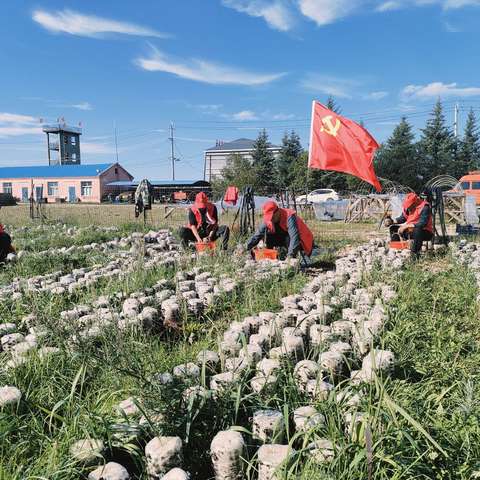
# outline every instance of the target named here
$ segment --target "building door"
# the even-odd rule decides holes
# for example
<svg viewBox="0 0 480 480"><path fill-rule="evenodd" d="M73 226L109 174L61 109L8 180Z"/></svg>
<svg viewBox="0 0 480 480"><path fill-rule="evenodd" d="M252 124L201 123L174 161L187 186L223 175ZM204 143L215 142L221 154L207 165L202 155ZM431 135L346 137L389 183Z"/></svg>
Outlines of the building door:
<svg viewBox="0 0 480 480"><path fill-rule="evenodd" d="M37 201L41 199L42 199L43 195L43 186L36 186L35 189L35 196Z"/></svg>
<svg viewBox="0 0 480 480"><path fill-rule="evenodd" d="M75 186L69 186L68 191L68 201L72 203L76 201L76 191Z"/></svg>
<svg viewBox="0 0 480 480"><path fill-rule="evenodd" d="M21 194L22 202L27 203L29 199L28 196L28 187L22 187Z"/></svg>

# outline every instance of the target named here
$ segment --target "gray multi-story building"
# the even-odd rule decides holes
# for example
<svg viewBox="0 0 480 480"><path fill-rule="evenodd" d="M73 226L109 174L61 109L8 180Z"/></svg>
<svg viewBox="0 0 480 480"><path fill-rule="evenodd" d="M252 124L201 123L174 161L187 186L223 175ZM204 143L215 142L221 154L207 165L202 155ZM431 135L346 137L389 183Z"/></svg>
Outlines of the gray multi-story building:
<svg viewBox="0 0 480 480"><path fill-rule="evenodd" d="M239 155L251 161L254 148L255 140L241 138L230 142L217 141L216 145L208 149L204 152L204 180L211 182L210 181L221 176L222 169L226 166L229 159L232 155ZM276 156L280 153L280 147L275 145L270 144L269 150Z"/></svg>
<svg viewBox="0 0 480 480"><path fill-rule="evenodd" d="M80 149L80 136L82 132L81 128L70 126L64 123L56 123L58 124L46 125L43 126L43 130L47 135L48 160L50 165L77 165L81 164Z"/></svg>

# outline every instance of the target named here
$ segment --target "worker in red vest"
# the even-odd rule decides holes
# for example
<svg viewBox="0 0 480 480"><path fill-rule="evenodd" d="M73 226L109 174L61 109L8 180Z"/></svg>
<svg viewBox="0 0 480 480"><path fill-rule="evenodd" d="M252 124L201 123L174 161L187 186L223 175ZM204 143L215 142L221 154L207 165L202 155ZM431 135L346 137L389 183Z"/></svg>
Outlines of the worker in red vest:
<svg viewBox="0 0 480 480"><path fill-rule="evenodd" d="M10 235L4 230L4 226L0 223L0 263L4 263L9 253L15 253L15 249L12 245L12 241Z"/></svg>
<svg viewBox="0 0 480 480"><path fill-rule="evenodd" d="M206 243L210 241L215 241L220 237L222 240L222 249L226 250L228 246L230 231L228 226L222 225L218 226L218 216L217 207L213 204L209 202L207 195L203 192L199 192L196 196L194 205L188 209L188 225L185 227L181 227L179 233L183 246L187 247L190 242Z"/></svg>
<svg viewBox="0 0 480 480"><path fill-rule="evenodd" d="M257 231L249 240L246 248L250 251L262 240L264 240L267 248L280 247L287 247L287 257L295 257L300 251L309 256L312 252L314 243L313 238L313 234L301 218L297 217L296 211L279 207L275 201L267 201L263 206L263 222Z"/></svg>
<svg viewBox="0 0 480 480"><path fill-rule="evenodd" d="M394 221L396 225L392 225L393 220L387 222L387 226L390 226L390 234L392 240L409 239L413 240L411 247L412 255L418 258L420 252L424 241L430 241L433 237L433 218L430 204L426 201L421 199L416 193L409 193L406 197L402 206L403 212L401 216Z"/></svg>

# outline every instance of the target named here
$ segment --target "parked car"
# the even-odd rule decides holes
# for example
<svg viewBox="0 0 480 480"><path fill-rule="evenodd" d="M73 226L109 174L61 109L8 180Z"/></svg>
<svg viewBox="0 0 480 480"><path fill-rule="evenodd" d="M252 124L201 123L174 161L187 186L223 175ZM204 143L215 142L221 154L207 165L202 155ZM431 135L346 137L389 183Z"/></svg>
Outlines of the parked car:
<svg viewBox="0 0 480 480"><path fill-rule="evenodd" d="M331 189L318 189L311 192L307 195L301 195L296 198L296 203L318 203L325 202L331 200L339 200L340 198L338 194L335 190Z"/></svg>

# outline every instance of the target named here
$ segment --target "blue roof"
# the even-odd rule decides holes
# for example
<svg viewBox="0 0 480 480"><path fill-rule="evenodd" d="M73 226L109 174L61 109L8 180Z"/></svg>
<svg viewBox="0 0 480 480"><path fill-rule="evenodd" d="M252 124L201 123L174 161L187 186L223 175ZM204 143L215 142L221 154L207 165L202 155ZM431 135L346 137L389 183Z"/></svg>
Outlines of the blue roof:
<svg viewBox="0 0 480 480"><path fill-rule="evenodd" d="M21 178L42 178L65 177L93 177L98 176L109 168L115 164L113 163L108 163L104 164L94 164L72 165L42 166L1 167L0 168L0 178L8 179Z"/></svg>

